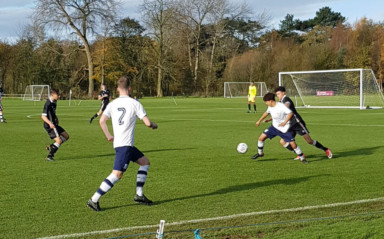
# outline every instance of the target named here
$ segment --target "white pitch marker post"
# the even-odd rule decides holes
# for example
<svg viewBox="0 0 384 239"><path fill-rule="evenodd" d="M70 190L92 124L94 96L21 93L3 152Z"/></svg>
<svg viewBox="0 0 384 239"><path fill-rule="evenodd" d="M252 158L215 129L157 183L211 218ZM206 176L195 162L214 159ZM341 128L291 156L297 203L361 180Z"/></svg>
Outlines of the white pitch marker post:
<svg viewBox="0 0 384 239"><path fill-rule="evenodd" d="M69 108L71 106L71 102L72 90L70 90L69 95Z"/></svg>
<svg viewBox="0 0 384 239"><path fill-rule="evenodd" d="M165 220L160 220L159 229L157 231L156 238L158 239L162 239L164 235L164 230Z"/></svg>

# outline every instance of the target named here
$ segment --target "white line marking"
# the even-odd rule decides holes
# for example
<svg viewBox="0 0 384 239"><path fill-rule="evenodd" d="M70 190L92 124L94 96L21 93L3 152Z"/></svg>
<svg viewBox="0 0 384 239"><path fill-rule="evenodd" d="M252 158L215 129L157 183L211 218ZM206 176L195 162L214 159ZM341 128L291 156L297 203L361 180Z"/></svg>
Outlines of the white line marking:
<svg viewBox="0 0 384 239"><path fill-rule="evenodd" d="M211 221L220 220L230 219L242 217L270 214L276 213L295 212L314 209L327 208L342 206L358 204L373 202L384 201L384 197L378 197L380 198L358 200L356 201L344 202L327 204L321 205L309 206L294 208L274 210L254 212L238 214L231 215L219 217L208 218L189 220L180 221L178 222L166 223L166 226L179 225L195 223ZM119 228L107 230L95 231L82 233L78 233L45 237L37 238L40 239L56 239L77 237L81 237L93 235L104 234L116 232L140 229L154 228L158 227L158 224L154 225L149 225L129 227L123 228Z"/></svg>
<svg viewBox="0 0 384 239"><path fill-rule="evenodd" d="M205 119L182 119L184 118L176 119L158 118L157 117L158 120L173 121L197 121L216 122L226 122L245 123L255 123L256 121L257 120L252 121L242 120L229 120ZM336 124L310 123L305 123L308 125L315 125L332 126L336 126L355 127L384 127L384 125L375 125L357 124Z"/></svg>

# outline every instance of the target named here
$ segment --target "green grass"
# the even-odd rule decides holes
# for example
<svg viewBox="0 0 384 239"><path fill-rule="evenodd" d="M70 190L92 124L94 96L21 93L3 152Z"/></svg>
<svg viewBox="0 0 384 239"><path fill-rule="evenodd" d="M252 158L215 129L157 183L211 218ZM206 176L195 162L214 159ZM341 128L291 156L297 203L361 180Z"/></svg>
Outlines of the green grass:
<svg viewBox="0 0 384 239"><path fill-rule="evenodd" d="M384 197L383 124L384 110L324 109L299 109L314 139L331 148L334 153L334 160L326 159L325 153L297 138L297 142L307 157L309 165L292 160L296 156L281 147L277 138L265 143L265 157L258 161L249 159L257 150L257 139L268 123L255 128L255 122L267 107L258 99L258 114L246 114L246 99L196 98L176 98L177 106L171 98L159 99L141 99L150 119L159 124L159 130L150 130L138 120L135 135L135 144L150 159L151 164L144 193L157 203L150 207L133 203L137 165L131 164L123 178L99 203L104 211L98 213L86 208L86 203L112 169L114 157L113 145L106 140L96 121L90 125L89 118L99 109L99 101L84 101L78 106L68 107L68 101L59 101L57 113L62 127L69 133L71 139L58 150L55 163L42 160L46 157L45 145L52 143L43 128L40 117L44 102L35 103L4 99L4 115L9 123L0 125L0 238L33 238L157 224L161 218L169 223L189 220L224 216L243 213L293 208ZM384 211L384 201L352 205L285 213L276 213L171 226L165 228L165 238L193 238L193 229L232 227L223 229L201 230L202 238L384 238L384 215L375 213ZM137 233L155 232L157 228L149 228L86 236L80 238L100 238L130 235ZM241 142L248 143L249 151L243 155L236 153L236 145ZM369 215L343 217L364 213L373 213ZM155 238L153 234L138 238Z"/></svg>

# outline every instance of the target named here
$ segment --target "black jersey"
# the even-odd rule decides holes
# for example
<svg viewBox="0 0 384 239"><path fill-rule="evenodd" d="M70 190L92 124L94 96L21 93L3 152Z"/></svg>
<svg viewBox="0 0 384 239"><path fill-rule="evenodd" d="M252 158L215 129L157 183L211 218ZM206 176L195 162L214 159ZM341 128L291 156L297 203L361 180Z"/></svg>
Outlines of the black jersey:
<svg viewBox="0 0 384 239"><path fill-rule="evenodd" d="M46 103L45 103L42 115L47 117L55 126L58 126L58 119L56 115L56 111L57 103L56 101L51 101L50 97L49 99L47 99ZM45 129L49 129L50 127L45 121L44 123L44 127Z"/></svg>
<svg viewBox="0 0 384 239"><path fill-rule="evenodd" d="M107 95L107 97L105 97L102 99L102 103L105 105L109 103L110 95L110 91L108 90L102 90L101 92L100 90L99 97L103 97L103 95Z"/></svg>
<svg viewBox="0 0 384 239"><path fill-rule="evenodd" d="M285 104L288 102L289 104L289 108L293 113L292 122L292 126L295 123L300 122L304 123L304 121L297 111L296 110L295 106L293 102L288 96L284 96L282 100L280 101Z"/></svg>

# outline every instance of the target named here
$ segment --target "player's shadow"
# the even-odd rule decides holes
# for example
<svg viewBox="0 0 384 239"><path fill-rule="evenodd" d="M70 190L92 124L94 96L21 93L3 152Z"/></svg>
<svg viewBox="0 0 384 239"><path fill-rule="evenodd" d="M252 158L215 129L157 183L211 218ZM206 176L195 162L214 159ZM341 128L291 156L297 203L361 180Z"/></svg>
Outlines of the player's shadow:
<svg viewBox="0 0 384 239"><path fill-rule="evenodd" d="M144 150L141 152L146 153L156 152L171 151L177 151L192 150L197 149L198 148L170 148L166 149L158 149L148 150Z"/></svg>
<svg viewBox="0 0 384 239"><path fill-rule="evenodd" d="M95 158L106 157L110 158L110 157L114 158L115 157L115 153L111 153L107 154L96 154L79 156L71 157L64 157L59 159L62 160L71 160L84 159ZM149 150L141 151L145 154L146 153L156 152L169 151L176 151L181 150L179 151L188 150L198 149L196 148L169 148L167 149L159 149Z"/></svg>
<svg viewBox="0 0 384 239"><path fill-rule="evenodd" d="M95 155L97 154L88 155L76 156L60 157L59 161L60 160L73 160L86 159L93 158L110 157L114 157L115 155L115 153L111 153L107 154L101 154Z"/></svg>
<svg viewBox="0 0 384 239"><path fill-rule="evenodd" d="M319 177L329 176L329 174L322 174L318 175L303 177L283 179L271 180L260 182L249 183L231 186L214 191L209 193L199 194L170 199L158 201L154 201L153 205L156 205L178 201L205 197L217 195L221 195L229 193L244 191L251 190L257 188L266 187L276 185L284 185L288 186L304 182L312 178ZM130 204L128 205L123 205L114 207L104 208L105 210L121 208L122 207L134 206L138 204Z"/></svg>
<svg viewBox="0 0 384 239"><path fill-rule="evenodd" d="M315 177L330 176L327 174L320 174L322 175L318 175L303 177L283 179L270 180L261 182L257 182L244 184L231 186L217 190L213 192L182 197L159 201L156 201L155 204L160 204L167 203L175 201L185 200L203 197L211 196L215 195L219 195L236 192L243 191L251 190L257 188L266 187L276 185L285 185L287 186L296 184L301 183Z"/></svg>
<svg viewBox="0 0 384 239"><path fill-rule="evenodd" d="M374 146L376 147L371 147L355 149L351 150L339 151L332 151L333 155L332 159L343 158L345 158L353 156L365 156L374 154L377 150L382 148L382 146ZM308 160L311 162L322 161L327 159L326 155L324 154L317 154L319 155L314 155L310 157L308 157ZM316 157L316 159L312 159L315 157Z"/></svg>

